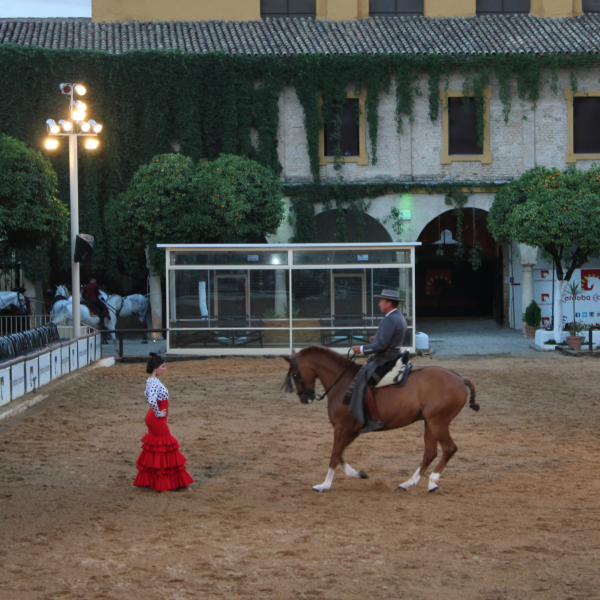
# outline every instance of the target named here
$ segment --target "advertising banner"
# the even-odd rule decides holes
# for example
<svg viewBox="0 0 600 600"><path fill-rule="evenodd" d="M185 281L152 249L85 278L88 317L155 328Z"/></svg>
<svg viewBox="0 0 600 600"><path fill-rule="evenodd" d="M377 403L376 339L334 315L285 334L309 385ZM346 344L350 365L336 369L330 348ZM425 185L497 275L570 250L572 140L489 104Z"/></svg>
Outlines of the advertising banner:
<svg viewBox="0 0 600 600"><path fill-rule="evenodd" d="M79 368L81 368L88 365L88 340L84 339L85 340L78 340L77 344L78 350L78 364Z"/></svg>
<svg viewBox="0 0 600 600"><path fill-rule="evenodd" d="M38 389L37 388L39 385L39 374L38 357L30 360L25 361L25 380L26 394Z"/></svg>
<svg viewBox="0 0 600 600"><path fill-rule="evenodd" d="M70 370L73 371L77 370L78 366L77 342L73 343L69 345L70 366Z"/></svg>
<svg viewBox="0 0 600 600"><path fill-rule="evenodd" d="M46 384L51 381L51 353L47 353L38 357L39 371L39 380L38 387Z"/></svg>
<svg viewBox="0 0 600 600"><path fill-rule="evenodd" d="M95 359L95 336L93 337L88 338L87 343L88 341L88 364L94 363Z"/></svg>
<svg viewBox="0 0 600 600"><path fill-rule="evenodd" d="M8 403L11 399L11 393L10 384L11 380L9 368L5 368L0 370L0 406Z"/></svg>
<svg viewBox="0 0 600 600"><path fill-rule="evenodd" d="M11 397L13 400L25 394L25 363L21 362L11 367Z"/></svg>
<svg viewBox="0 0 600 600"><path fill-rule="evenodd" d="M95 360L98 361L102 358L102 348L101 335L99 334L95 336L95 349L96 347L95 356Z"/></svg>
<svg viewBox="0 0 600 600"><path fill-rule="evenodd" d="M573 298L568 293L562 297L563 311L563 323L570 323L575 319L587 325L600 325L600 268L590 269L576 269L569 284L576 283L582 291L575 297L575 315L573 309ZM555 275L552 269L545 268L539 269L534 268L534 298L541 308L542 312L542 326L548 325L551 321L553 308L553 279Z"/></svg>
<svg viewBox="0 0 600 600"><path fill-rule="evenodd" d="M62 375L68 374L70 371L70 346L65 346L61 348L61 369Z"/></svg>
<svg viewBox="0 0 600 600"><path fill-rule="evenodd" d="M56 379L61 376L62 372L61 357L61 350L60 348L51 352L51 361L52 367L51 371L52 375L52 380Z"/></svg>

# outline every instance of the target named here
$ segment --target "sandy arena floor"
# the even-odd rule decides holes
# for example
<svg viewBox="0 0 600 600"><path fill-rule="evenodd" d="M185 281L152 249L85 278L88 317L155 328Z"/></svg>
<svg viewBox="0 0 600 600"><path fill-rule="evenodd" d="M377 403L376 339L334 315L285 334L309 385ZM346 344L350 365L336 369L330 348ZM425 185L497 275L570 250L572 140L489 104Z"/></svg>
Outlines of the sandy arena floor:
<svg viewBox="0 0 600 600"><path fill-rule="evenodd" d="M142 394L146 380L143 364L91 370L68 381L48 385L49 398L23 416L0 422L0 597L4 600L78 599L153 600L200 599L411 599L556 600L600 598L600 404L597 361L544 354L517 358L416 359L416 364L442 364L475 381L482 410L478 414L465 408L451 428L459 450L444 472L438 494L428 494L425 480L405 494L394 490L416 470L422 455L422 423L397 431L363 436L348 449L346 460L369 473L369 480L350 479L338 468L332 491L318 495L310 487L325 480L332 438L325 402L302 406L296 398L278 390L287 368L281 359L218 359L170 364L163 380L171 392L170 426L188 460L188 469L196 481L192 492L157 493L132 487L147 406Z"/></svg>

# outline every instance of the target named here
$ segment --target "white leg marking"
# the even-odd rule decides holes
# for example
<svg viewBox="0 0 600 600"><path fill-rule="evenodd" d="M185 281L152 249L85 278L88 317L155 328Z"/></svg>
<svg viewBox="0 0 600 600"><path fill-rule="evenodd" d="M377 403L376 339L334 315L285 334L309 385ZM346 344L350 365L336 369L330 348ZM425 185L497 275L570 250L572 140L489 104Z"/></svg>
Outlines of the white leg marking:
<svg viewBox="0 0 600 600"><path fill-rule="evenodd" d="M330 489L333 481L335 470L330 468L328 471L325 481L319 485L313 486L313 490L318 492L322 492Z"/></svg>
<svg viewBox="0 0 600 600"><path fill-rule="evenodd" d="M438 489L438 485L441 475L440 473L435 473L435 472L429 477L429 481L428 492L432 492Z"/></svg>
<svg viewBox="0 0 600 600"><path fill-rule="evenodd" d="M420 466L416 471L411 478L404 483L400 485L399 484L399 488L406 490L413 486L416 486L419 481L421 477L420 472Z"/></svg>
<svg viewBox="0 0 600 600"><path fill-rule="evenodd" d="M345 474L350 477L357 478L361 478L361 476L359 472L354 469L348 464L343 462L342 464Z"/></svg>

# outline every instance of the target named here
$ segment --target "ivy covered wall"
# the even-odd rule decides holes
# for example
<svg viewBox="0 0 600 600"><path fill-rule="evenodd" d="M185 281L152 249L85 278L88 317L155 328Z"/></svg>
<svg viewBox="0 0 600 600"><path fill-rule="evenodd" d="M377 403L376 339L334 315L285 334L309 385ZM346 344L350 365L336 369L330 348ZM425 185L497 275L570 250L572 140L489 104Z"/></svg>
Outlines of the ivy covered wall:
<svg viewBox="0 0 600 600"><path fill-rule="evenodd" d="M322 91L324 116L330 114L334 102L344 100L347 86L364 86L367 91L366 119L371 143L371 163L377 162L380 91L390 91L391 82L395 81L396 119L399 132L412 117L420 93L427 102L430 120L440 119L439 89L445 86L449 72L462 75L465 89L473 89L479 98L492 77L498 82L499 94L507 120L513 104L523 98L536 102L543 84L557 90L559 69L568 69L573 88L577 89L577 75L595 65L597 59L589 55L518 55L474 56L354 55L254 56L184 53L177 51L133 51L118 55L95 51L57 50L7 45L0 46L0 131L40 149L45 137L45 119L67 117L67 100L57 89L60 82L80 82L87 86L88 116L104 124L99 151L80 151L80 230L95 236L97 243L94 268L115 273L119 263L104 229L104 209L108 200L125 189L138 166L157 154L173 151L173 142L180 143L180 151L194 160L215 158L220 151L248 156L281 174L278 156L279 97L283 86L293 86L304 111L304 125L311 173L315 184L320 183L318 144L321 123L317 94ZM69 192L67 143L49 156L59 177L59 198L68 203ZM295 195L294 205L313 201L319 187ZM340 198L356 197L355 190L338 188ZM298 226L297 241L304 241L303 226ZM427 81L425 89L415 84L419 76ZM251 143L253 129L256 133L256 147ZM371 197L370 191L354 202Z"/></svg>

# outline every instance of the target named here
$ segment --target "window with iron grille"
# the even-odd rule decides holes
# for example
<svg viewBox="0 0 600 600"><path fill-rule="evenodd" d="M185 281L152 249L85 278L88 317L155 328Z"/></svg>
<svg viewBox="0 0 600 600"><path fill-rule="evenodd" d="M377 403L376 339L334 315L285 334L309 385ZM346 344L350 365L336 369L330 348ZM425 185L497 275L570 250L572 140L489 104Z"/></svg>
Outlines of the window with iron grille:
<svg viewBox="0 0 600 600"><path fill-rule="evenodd" d="M600 12L600 0L583 0L582 4L582 8L584 13L591 13Z"/></svg>
<svg viewBox="0 0 600 600"><path fill-rule="evenodd" d="M424 0L369 0L369 14L372 18L376 16L383 17L406 16L416 16L424 14Z"/></svg>
<svg viewBox="0 0 600 600"><path fill-rule="evenodd" d="M476 103L473 97L466 98L454 97L450 97L448 101L449 133L449 155L481 155L483 152L483 146L480 141L477 129L477 118Z"/></svg>
<svg viewBox="0 0 600 600"><path fill-rule="evenodd" d="M329 157L334 156L336 147L339 147L342 157L356 156L360 156L359 131L359 115L360 108L358 99L347 99L342 106L338 105L334 108L329 122L324 124L324 155ZM341 119L340 137L337 139L336 132L339 125L338 119Z"/></svg>
<svg viewBox="0 0 600 600"><path fill-rule="evenodd" d="M261 0L260 4L261 12L261 18L264 19L268 17L275 18L316 18L316 0Z"/></svg>
<svg viewBox="0 0 600 600"><path fill-rule="evenodd" d="M517 14L522 13L527 15L530 11L530 0L476 0L476 11L477 15L508 14Z"/></svg>
<svg viewBox="0 0 600 600"><path fill-rule="evenodd" d="M600 97L597 96L593 97L573 97L573 149L575 154L600 154Z"/></svg>

